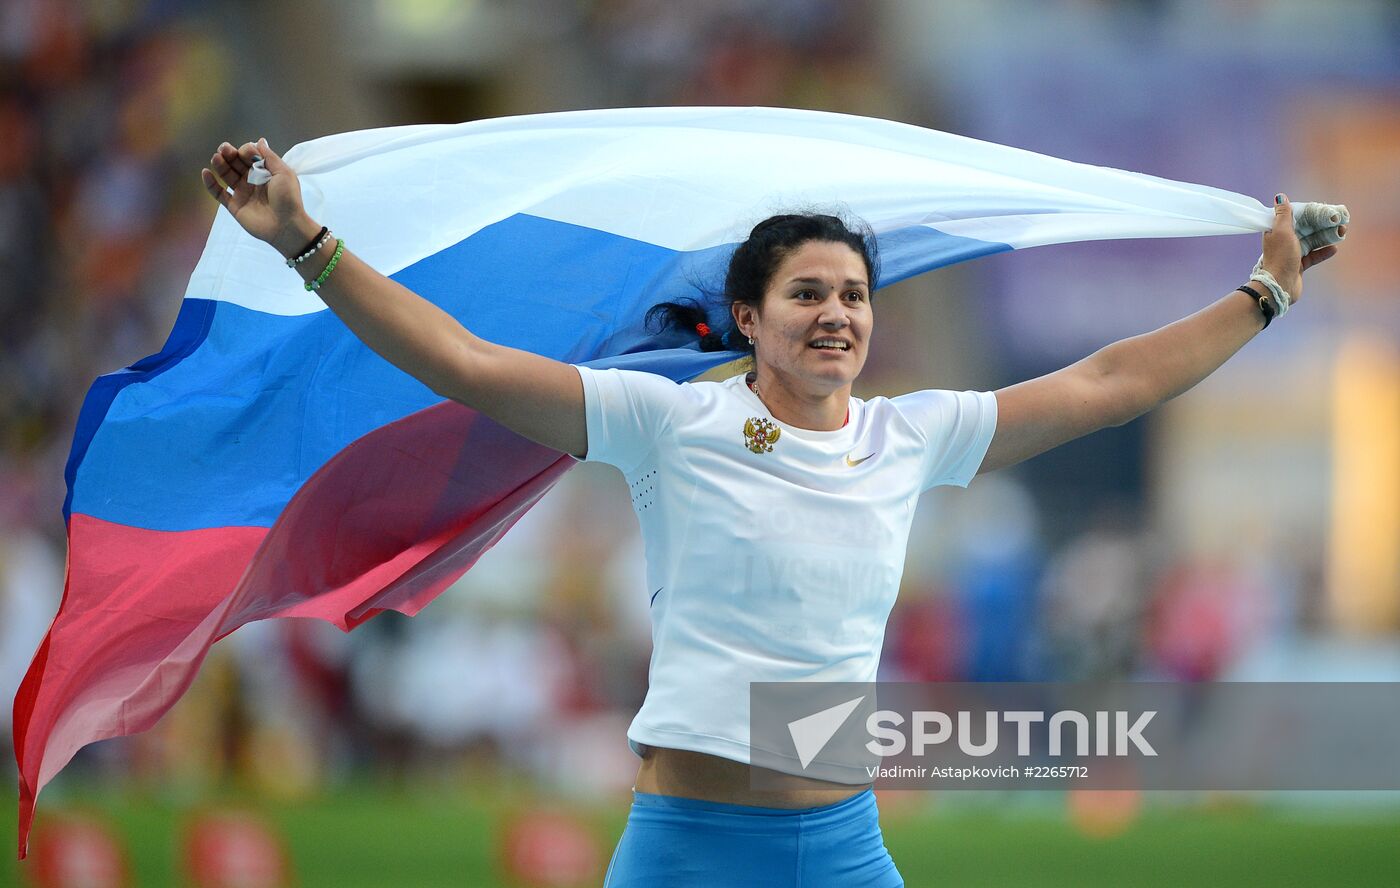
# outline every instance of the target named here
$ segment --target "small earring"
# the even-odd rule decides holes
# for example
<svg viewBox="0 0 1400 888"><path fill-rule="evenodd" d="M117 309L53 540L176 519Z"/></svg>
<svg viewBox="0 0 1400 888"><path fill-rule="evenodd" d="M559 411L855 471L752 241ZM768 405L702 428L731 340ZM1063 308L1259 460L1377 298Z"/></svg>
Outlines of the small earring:
<svg viewBox="0 0 1400 888"><path fill-rule="evenodd" d="M748 343L749 345L753 345L755 344L755 340L751 337L748 338Z"/></svg>

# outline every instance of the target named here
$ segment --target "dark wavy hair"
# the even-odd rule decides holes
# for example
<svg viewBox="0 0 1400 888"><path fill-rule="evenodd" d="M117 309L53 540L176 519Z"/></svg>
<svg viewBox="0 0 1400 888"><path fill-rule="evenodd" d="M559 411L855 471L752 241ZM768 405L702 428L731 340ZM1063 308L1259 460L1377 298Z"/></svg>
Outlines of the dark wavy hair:
<svg viewBox="0 0 1400 888"><path fill-rule="evenodd" d="M701 351L733 350L753 354L753 348L733 322L732 304L744 303L758 308L777 268L786 257L803 244L814 241L846 244L863 259L872 291L878 278L878 247L873 233L863 221L849 223L835 215L807 212L772 215L754 226L746 240L735 249L728 266L722 291L716 301L724 307L722 317L712 318L707 308L694 299L657 303L646 314L646 325L655 332L681 330L698 336Z"/></svg>

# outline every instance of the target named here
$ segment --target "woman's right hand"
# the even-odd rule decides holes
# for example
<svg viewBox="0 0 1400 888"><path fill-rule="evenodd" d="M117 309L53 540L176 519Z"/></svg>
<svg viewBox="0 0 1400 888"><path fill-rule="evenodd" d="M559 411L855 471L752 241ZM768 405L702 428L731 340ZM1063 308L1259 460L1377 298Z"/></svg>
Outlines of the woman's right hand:
<svg viewBox="0 0 1400 888"><path fill-rule="evenodd" d="M579 372L567 363L478 339L447 313L345 250L332 276L315 292L369 348L440 395L467 405L515 432L545 446L583 458L588 448L583 385ZM207 191L253 236L270 244L284 257L291 258L316 239L321 227L306 214L296 173L262 139L236 148L225 142L201 176ZM316 258L296 267L303 280L320 276L337 244L327 241ZM258 155L271 179L256 187L246 180Z"/></svg>
<svg viewBox="0 0 1400 888"><path fill-rule="evenodd" d="M210 167L201 170L201 178L207 191L232 214L235 219L249 234L274 246L286 257L305 246L308 226L315 231L304 211L299 182L295 173L270 147L264 138L256 143L248 142L237 148L225 141L212 157ZM247 181L248 173L259 156L264 160L264 167L270 178L265 184L253 185Z"/></svg>

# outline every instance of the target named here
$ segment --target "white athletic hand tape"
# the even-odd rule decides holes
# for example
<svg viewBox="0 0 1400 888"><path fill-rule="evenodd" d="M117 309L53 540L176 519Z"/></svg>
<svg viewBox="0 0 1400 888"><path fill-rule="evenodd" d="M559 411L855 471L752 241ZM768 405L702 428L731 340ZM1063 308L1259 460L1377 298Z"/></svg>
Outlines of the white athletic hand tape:
<svg viewBox="0 0 1400 888"><path fill-rule="evenodd" d="M1313 202L1303 204L1295 210L1295 231L1302 246L1302 254L1306 255L1316 249L1341 242L1345 238L1336 231L1340 225L1349 223L1349 212L1345 205L1336 205Z"/></svg>
<svg viewBox="0 0 1400 888"><path fill-rule="evenodd" d="M250 185L257 186L265 184L271 179L271 174L266 170L263 159L259 156L255 156L255 160L250 169L247 175L246 180Z"/></svg>
<svg viewBox="0 0 1400 888"><path fill-rule="evenodd" d="M1275 319L1284 315L1290 308L1292 299L1291 294L1284 290L1271 273L1262 268L1262 254L1251 274L1251 281L1256 281L1264 285L1270 292L1274 299L1276 306L1276 312Z"/></svg>

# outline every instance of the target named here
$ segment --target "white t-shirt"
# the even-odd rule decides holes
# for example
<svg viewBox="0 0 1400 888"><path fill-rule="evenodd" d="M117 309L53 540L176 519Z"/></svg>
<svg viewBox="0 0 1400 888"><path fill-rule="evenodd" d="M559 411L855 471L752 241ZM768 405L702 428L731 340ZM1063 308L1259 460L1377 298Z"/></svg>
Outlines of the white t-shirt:
<svg viewBox="0 0 1400 888"><path fill-rule="evenodd" d="M585 394L588 460L611 464L624 472L641 528L647 566L653 637L648 693L628 732L629 743L698 751L748 763L750 681L874 682L887 619L897 595L914 508L921 492L936 485L967 486L983 460L997 422L993 393L928 390L892 398L851 399L849 421L841 430L815 432L776 421L739 374L723 382L678 383L646 372L578 367Z"/></svg>

